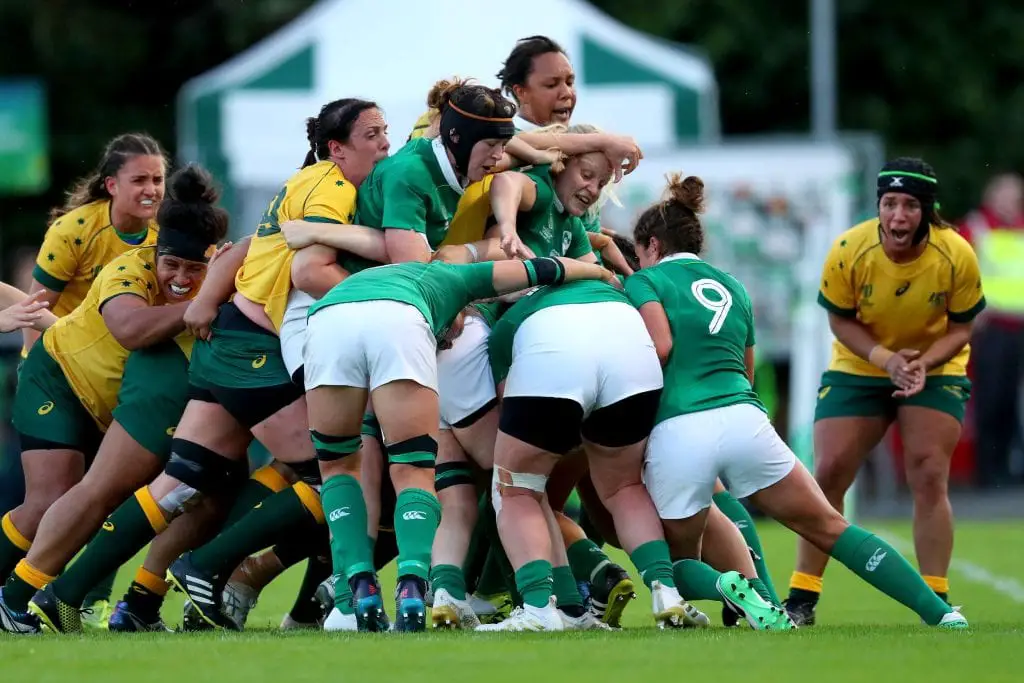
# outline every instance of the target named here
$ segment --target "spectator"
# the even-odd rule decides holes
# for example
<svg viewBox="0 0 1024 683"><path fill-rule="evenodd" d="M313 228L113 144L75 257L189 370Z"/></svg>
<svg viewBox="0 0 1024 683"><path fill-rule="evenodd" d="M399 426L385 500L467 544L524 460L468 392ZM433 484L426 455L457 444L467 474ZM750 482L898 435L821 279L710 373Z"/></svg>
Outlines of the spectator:
<svg viewBox="0 0 1024 683"><path fill-rule="evenodd" d="M1024 178L1014 172L992 177L986 188L981 206L966 216L961 226L962 233L972 244L978 256L988 307L976 323L972 343L973 348L976 455L978 482L983 487L1001 486L1011 483L1010 457L1016 441L1021 437L1020 404L1024 371Z"/></svg>

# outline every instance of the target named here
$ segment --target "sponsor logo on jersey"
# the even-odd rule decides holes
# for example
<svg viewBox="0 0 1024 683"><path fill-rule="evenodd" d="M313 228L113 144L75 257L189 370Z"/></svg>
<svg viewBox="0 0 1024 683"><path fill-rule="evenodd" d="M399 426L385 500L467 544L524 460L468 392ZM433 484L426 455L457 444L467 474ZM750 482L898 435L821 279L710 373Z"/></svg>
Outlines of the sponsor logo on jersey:
<svg viewBox="0 0 1024 683"><path fill-rule="evenodd" d="M907 281L895 291L895 297L899 297L906 293L909 289L911 285L911 281Z"/></svg>
<svg viewBox="0 0 1024 683"><path fill-rule="evenodd" d="M946 308L947 292L932 292L929 296L928 302L935 308Z"/></svg>
<svg viewBox="0 0 1024 683"><path fill-rule="evenodd" d="M37 415L46 415L52 411L55 406L53 401L47 401L37 409Z"/></svg>

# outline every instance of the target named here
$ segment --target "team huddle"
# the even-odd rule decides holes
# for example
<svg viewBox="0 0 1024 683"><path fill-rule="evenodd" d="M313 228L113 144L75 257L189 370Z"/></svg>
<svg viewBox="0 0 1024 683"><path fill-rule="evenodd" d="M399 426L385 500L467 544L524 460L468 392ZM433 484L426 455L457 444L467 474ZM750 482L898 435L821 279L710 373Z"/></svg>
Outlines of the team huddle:
<svg viewBox="0 0 1024 683"><path fill-rule="evenodd" d="M225 244L229 221L209 172L190 164L164 180L166 155L149 136L128 133L111 141L95 174L77 185L45 234L29 296L4 286L0 330L25 329L26 345L13 412L25 473L25 502L2 517L0 540L0 626L6 632L166 631L160 609L171 587L187 595L182 629L242 629L260 591L290 566L306 561L302 586L281 627L376 632L447 628L489 631L618 629L635 592L630 574L603 551L605 544L624 550L651 595L651 623L660 628L707 627L712 621L688 601L720 601L725 625L744 621L756 630L786 630L813 623L813 592L796 586L784 604L774 590L744 498L934 627L967 628L967 620L888 543L845 519L775 431L754 389L755 324L749 294L739 281L702 259L704 183L694 175L669 177L665 198L639 214L630 241L601 228L600 208L612 184L643 161L633 139L569 122L576 102L572 65L557 43L539 35L518 42L499 74L501 90L465 81L440 81L427 96L428 111L393 155L384 114L374 102L351 98L328 102L307 124L308 151L303 167L285 182L248 238ZM879 174L880 218L843 234L835 250L876 245L938 250L957 263L930 316L967 324L985 305L973 255L923 204L938 182L923 161L897 159ZM888 400L911 402L934 384L933 369L966 351L966 343L918 358L891 335L874 340L867 328L854 343L836 333L841 352L863 364ZM822 304L850 320L859 313L860 256L839 255L823 274ZM110 610L111 585L117 570L149 545L126 595ZM398 570L393 609L383 597L376 572L394 561ZM249 455L257 443L270 453L271 463L251 471ZM839 392L846 367L825 373ZM574 491L583 505L580 517L568 513Z"/></svg>

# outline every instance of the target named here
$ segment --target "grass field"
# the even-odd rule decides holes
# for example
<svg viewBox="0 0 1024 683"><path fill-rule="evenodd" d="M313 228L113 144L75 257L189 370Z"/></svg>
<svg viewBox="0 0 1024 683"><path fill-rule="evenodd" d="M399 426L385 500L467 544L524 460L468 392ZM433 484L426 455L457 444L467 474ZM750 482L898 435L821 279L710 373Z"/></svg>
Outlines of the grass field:
<svg viewBox="0 0 1024 683"><path fill-rule="evenodd" d="M488 682L567 680L579 681L682 680L696 676L708 681L743 680L888 681L1020 681L1024 670L1024 523L962 523L957 530L956 569L951 573L952 597L972 623L971 632L946 632L922 627L913 613L874 591L837 563L829 568L817 627L786 634L753 633L747 629L726 630L720 627L720 607L713 603L700 603L717 626L703 631L660 632L648 627L649 597L644 591L626 612L627 629L619 633L520 634L328 635L321 633L281 633L274 629L289 608L302 572L298 567L267 589L249 620L247 633L181 634L122 636L91 634L79 637L0 637L0 663L4 681L185 681L395 680L444 681L481 676ZM772 523L761 527L766 552L779 592L784 591L793 562L794 536ZM867 524L901 546L911 539L908 524ZM180 619L181 596L172 595L163 614L172 626ZM135 564L124 570L114 591L122 593ZM393 588L393 574L384 574L386 593Z"/></svg>

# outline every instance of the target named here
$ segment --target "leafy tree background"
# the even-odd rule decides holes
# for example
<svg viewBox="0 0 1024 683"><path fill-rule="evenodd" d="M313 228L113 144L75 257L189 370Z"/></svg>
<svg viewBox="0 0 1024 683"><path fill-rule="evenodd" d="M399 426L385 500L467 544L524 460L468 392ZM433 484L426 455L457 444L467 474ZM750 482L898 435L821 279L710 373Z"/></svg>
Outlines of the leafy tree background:
<svg viewBox="0 0 1024 683"><path fill-rule="evenodd" d="M121 131L144 129L173 148L176 92L186 80L215 66L268 35L314 4L313 0L166 0L162 2L91 0L0 0L0 76L41 76L48 93L52 186L39 197L0 197L0 223L6 256L18 244L37 245L45 228L47 209L58 203L71 180L92 168L105 141ZM937 3L926 0L837 0L839 92L838 124L841 129L876 131L884 137L888 156L916 153L935 165L943 182L942 199L946 216L959 216L976 203L985 180L996 171L1024 168L1024 65L1019 39L1024 33L1024 4L1004 0L972 7L969 3ZM636 29L699 49L711 59L719 85L723 134L727 135L806 132L809 128L809 13L807 0L783 2L763 0L593 0L597 7Z"/></svg>

